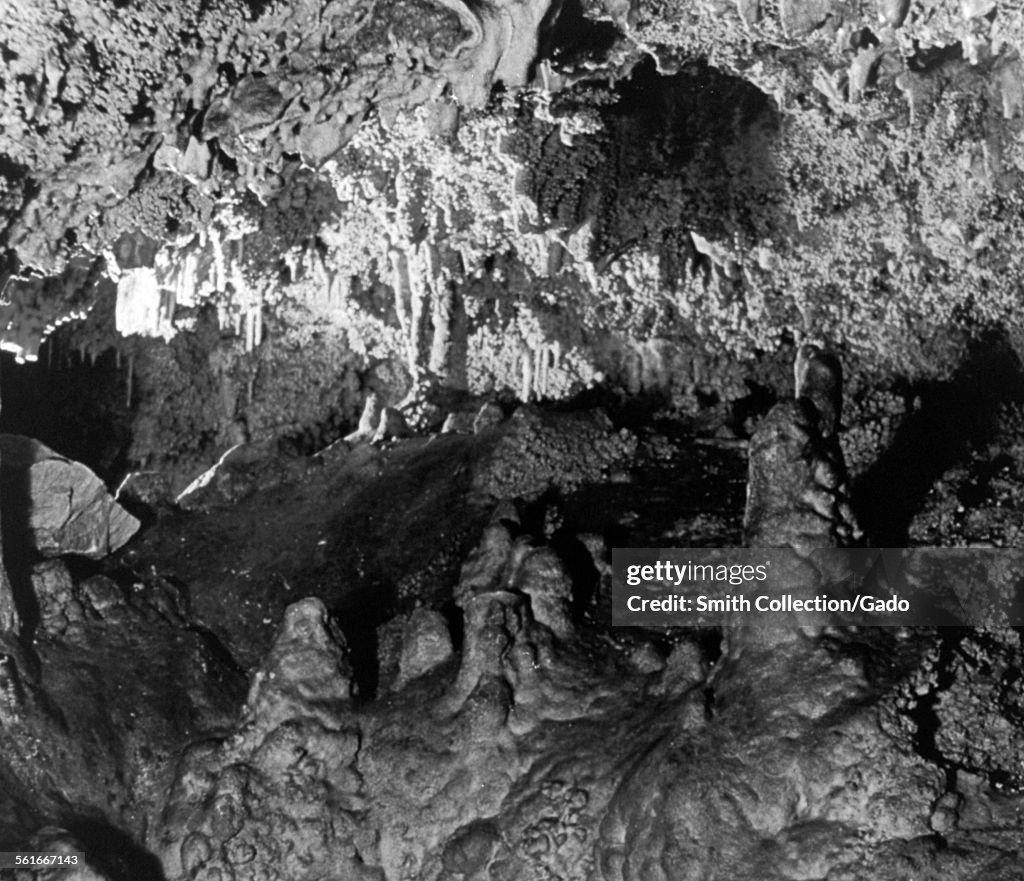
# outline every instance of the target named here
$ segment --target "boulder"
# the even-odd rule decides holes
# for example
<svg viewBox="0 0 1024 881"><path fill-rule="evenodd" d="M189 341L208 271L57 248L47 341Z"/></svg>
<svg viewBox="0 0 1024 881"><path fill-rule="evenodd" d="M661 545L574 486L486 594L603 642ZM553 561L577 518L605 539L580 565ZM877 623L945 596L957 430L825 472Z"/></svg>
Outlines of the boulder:
<svg viewBox="0 0 1024 881"><path fill-rule="evenodd" d="M18 535L30 546L47 558L68 554L78 554L96 559L103 557L123 546L139 528L140 522L116 503L101 480L85 465L65 458L36 440L18 435L0 435L0 489L8 536Z"/></svg>

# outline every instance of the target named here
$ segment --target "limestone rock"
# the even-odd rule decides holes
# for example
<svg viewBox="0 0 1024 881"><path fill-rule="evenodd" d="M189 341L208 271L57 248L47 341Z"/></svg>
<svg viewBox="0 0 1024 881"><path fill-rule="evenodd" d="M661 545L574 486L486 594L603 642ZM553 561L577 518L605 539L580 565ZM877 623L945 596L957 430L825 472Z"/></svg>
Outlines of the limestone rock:
<svg viewBox="0 0 1024 881"><path fill-rule="evenodd" d="M418 609L411 613L404 623L401 649L398 661L398 674L395 684L396 690L401 689L404 685L436 668L453 656L452 642L447 622L439 612L427 609Z"/></svg>
<svg viewBox="0 0 1024 881"><path fill-rule="evenodd" d="M0 435L0 491L4 499L5 528L13 535L22 535L27 543L46 557L75 554L99 559L118 549L132 537L140 526L140 522L115 502L100 479L86 466L63 457L39 442L27 437L15 435Z"/></svg>
<svg viewBox="0 0 1024 881"><path fill-rule="evenodd" d="M476 418L470 413L462 411L448 413L440 430L442 434L454 433L469 434L474 433L476 428Z"/></svg>
<svg viewBox="0 0 1024 881"><path fill-rule="evenodd" d="M376 629L378 691L399 691L411 682L439 668L453 656L454 650L449 624L444 615L433 609L420 607L394 617Z"/></svg>
<svg viewBox="0 0 1024 881"><path fill-rule="evenodd" d="M785 0L781 0L779 7L779 16L788 35L795 36L803 36L819 28L826 22L833 11L834 3L830 0Z"/></svg>
<svg viewBox="0 0 1024 881"><path fill-rule="evenodd" d="M222 455L219 461L196 478L176 499L178 505L187 510L200 510L233 504L251 494L277 485L304 473L306 466L305 460L285 456L278 452L276 440L235 445Z"/></svg>
<svg viewBox="0 0 1024 881"><path fill-rule="evenodd" d="M166 875L174 881L198 879L285 878L301 881L338 877L360 881L383 881L373 836L362 829L362 780L354 766L361 743L347 704L353 689L342 637L319 600L308 598L288 606L274 645L254 677L243 717L232 737L195 745L188 751L168 800L158 841Z"/></svg>
<svg viewBox="0 0 1024 881"><path fill-rule="evenodd" d="M913 716L914 709L921 704L933 706L936 720L935 747L950 766L983 776L998 790L1017 795L1024 787L1024 734L1019 723L1024 706L1024 688L1019 679L1022 649L1018 635L1014 631L967 635L949 658L935 668L932 676L920 682L910 695L904 711Z"/></svg>
<svg viewBox="0 0 1024 881"><path fill-rule="evenodd" d="M500 834L495 823L486 821L477 821L462 828L448 840L443 850L441 860L446 871L465 877L472 877L486 867L497 847L500 840Z"/></svg>
<svg viewBox="0 0 1024 881"><path fill-rule="evenodd" d="M568 638L573 632L571 615L572 583L559 557L552 548L543 547L526 554L517 568L513 582L515 587L530 596L532 615L537 622L546 626L559 638Z"/></svg>
<svg viewBox="0 0 1024 881"><path fill-rule="evenodd" d="M501 423L504 419L504 413L499 404L492 402L484 403L473 419L472 425L473 433L478 434L485 430Z"/></svg>
<svg viewBox="0 0 1024 881"><path fill-rule="evenodd" d="M847 501L845 465L837 442L822 437L817 409L808 397L777 404L759 425L750 443L748 493L744 527L746 544L753 547L787 547L806 548L843 546L859 539L861 533Z"/></svg>
<svg viewBox="0 0 1024 881"><path fill-rule="evenodd" d="M566 492L587 483L604 481L612 473L631 462L637 450L637 438L626 429L616 430L606 413L599 409L570 413L548 412L532 406L521 406L501 428L501 436L489 461L477 478L479 488L497 498L532 497L553 486Z"/></svg>
<svg viewBox="0 0 1024 881"><path fill-rule="evenodd" d="M345 437L346 442L351 443L370 440L374 435L380 423L382 412L384 408L383 403L376 393L371 392L366 398L361 416L356 431Z"/></svg>
<svg viewBox="0 0 1024 881"><path fill-rule="evenodd" d="M169 476L163 472L157 471L133 471L124 477L115 494L115 500L124 504L140 504L152 509L173 503L174 495Z"/></svg>
<svg viewBox="0 0 1024 881"><path fill-rule="evenodd" d="M85 580L77 586L76 594L81 604L90 616L112 623L117 623L125 618L125 597L120 587L111 579L99 573Z"/></svg>
<svg viewBox="0 0 1024 881"><path fill-rule="evenodd" d="M31 578L33 591L39 609L40 623L43 630L52 635L62 635L72 622L80 622L83 618L83 610L74 593L71 575L63 561L55 559L43 561L32 568Z"/></svg>
<svg viewBox="0 0 1024 881"><path fill-rule="evenodd" d="M5 571L0 574L0 632L17 633L20 628L20 619L14 601L12 589Z"/></svg>
<svg viewBox="0 0 1024 881"><path fill-rule="evenodd" d="M486 527L479 543L469 555L463 564L455 594L456 600L460 602L475 594L503 588L506 581L507 566L513 547L513 540L508 527L499 522L493 522Z"/></svg>
<svg viewBox="0 0 1024 881"><path fill-rule="evenodd" d="M309 716L329 725L335 715L352 696L353 684L344 637L329 617L321 600L308 597L289 606L276 636L273 647L253 677L246 705L245 715L251 725L260 730L271 730L287 719Z"/></svg>
<svg viewBox="0 0 1024 881"><path fill-rule="evenodd" d="M795 395L797 399L806 398L814 405L819 417L819 429L824 438L831 438L839 431L842 408L842 388L843 376L840 362L835 356L822 351L819 347L812 345L800 346L795 362Z"/></svg>

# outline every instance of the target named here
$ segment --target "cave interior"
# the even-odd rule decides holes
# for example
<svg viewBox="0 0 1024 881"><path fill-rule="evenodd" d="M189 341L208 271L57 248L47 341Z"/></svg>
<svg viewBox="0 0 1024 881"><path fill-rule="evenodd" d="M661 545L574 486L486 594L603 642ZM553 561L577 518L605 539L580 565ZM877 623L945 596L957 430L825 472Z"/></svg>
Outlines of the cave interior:
<svg viewBox="0 0 1024 881"><path fill-rule="evenodd" d="M616 625L614 549L716 549L715 553L849 547L958 550L1012 563L1024 536L1024 7L1007 0L255 0L0 0L0 879L99 881L1010 881L1024 879L1024 616L890 627L818 620ZM784 586L808 593L821 584L794 564Z"/></svg>

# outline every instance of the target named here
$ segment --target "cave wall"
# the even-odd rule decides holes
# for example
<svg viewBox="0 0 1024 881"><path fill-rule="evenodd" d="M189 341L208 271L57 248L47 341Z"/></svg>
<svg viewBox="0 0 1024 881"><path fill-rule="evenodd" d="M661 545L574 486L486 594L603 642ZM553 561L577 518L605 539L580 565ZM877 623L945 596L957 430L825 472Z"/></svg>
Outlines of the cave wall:
<svg viewBox="0 0 1024 881"><path fill-rule="evenodd" d="M507 390L521 398L562 398L603 382L665 394L676 407L693 408L703 392L730 401L746 395L753 364L804 338L827 340L843 353L856 383L942 378L964 357L972 334L995 329L1017 345L1021 170L1022 12L1000 2L628 3L435 4L128 2L53 2L13 6L0 24L3 57L0 210L3 245L3 347L31 360L48 337L60 357L118 352L136 419L133 460L216 451L240 440L311 433L324 442L351 420L368 390L406 402L438 385L479 394Z"/></svg>

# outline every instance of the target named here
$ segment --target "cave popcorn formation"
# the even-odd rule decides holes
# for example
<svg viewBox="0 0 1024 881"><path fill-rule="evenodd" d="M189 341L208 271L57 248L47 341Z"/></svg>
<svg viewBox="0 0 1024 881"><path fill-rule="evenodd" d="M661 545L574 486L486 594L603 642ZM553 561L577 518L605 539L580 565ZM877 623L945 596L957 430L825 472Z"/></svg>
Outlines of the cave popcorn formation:
<svg viewBox="0 0 1024 881"><path fill-rule="evenodd" d="M997 3L982 11L940 1L909 9L697 4L676 13L611 5L564 8L409 4L393 14L330 3L295 8L177 2L158 12L114 4L12 10L1 34L11 75L4 83L4 200L6 347L30 359L59 319L80 315L99 299L119 303L69 332L65 351L118 349L144 360L178 328L194 327L193 308L209 303L222 329L237 336L244 371L262 346L324 324L343 339L360 371L393 359L396 401L421 370L475 391L507 385L523 397L561 397L604 378L671 392L696 384L706 357L746 355L802 333L838 341L873 378L894 371L940 376L968 327L1013 321L1017 254L993 244L1019 236L1019 220L1008 207L1017 180L1020 14ZM157 251L131 267L102 259L90 279L67 276L69 264L141 236L153 240ZM285 391L266 384L263 404L281 407ZM487 105L491 86L503 87L505 96ZM159 306L147 268L159 277Z"/></svg>

